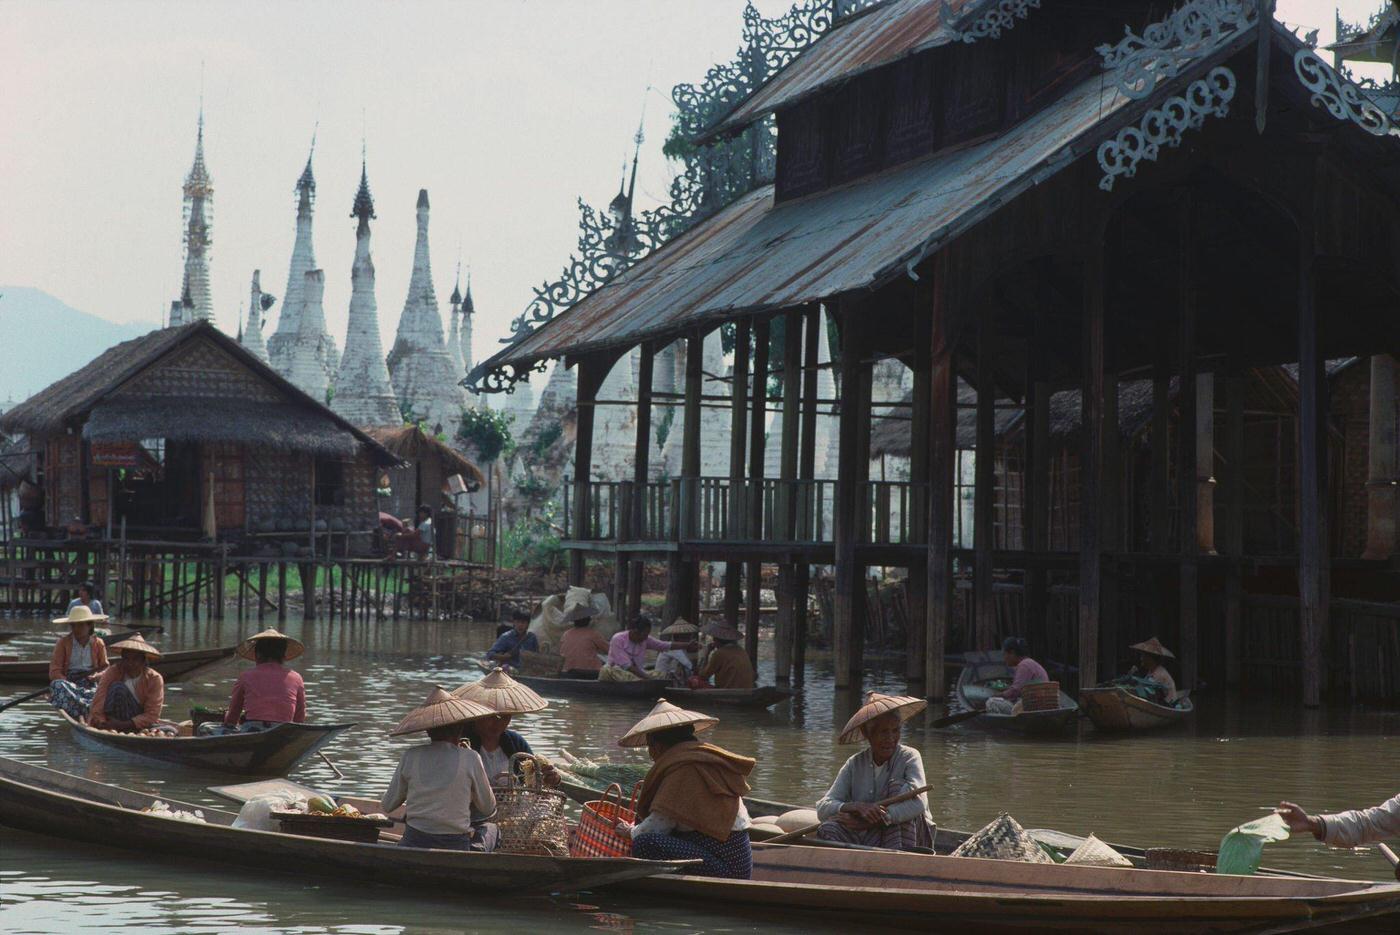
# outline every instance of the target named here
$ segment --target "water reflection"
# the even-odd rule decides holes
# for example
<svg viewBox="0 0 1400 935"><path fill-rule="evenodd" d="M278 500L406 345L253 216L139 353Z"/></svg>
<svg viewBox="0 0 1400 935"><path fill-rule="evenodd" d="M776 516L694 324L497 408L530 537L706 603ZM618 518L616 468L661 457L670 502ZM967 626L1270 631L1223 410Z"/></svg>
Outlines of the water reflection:
<svg viewBox="0 0 1400 935"><path fill-rule="evenodd" d="M1214 694L1200 697L1196 721L1169 733L1128 738L1102 737L1086 726L1077 738L1048 742L958 728L936 731L927 725L944 712L937 706L908 725L906 741L923 751L935 819L946 828L977 828L1005 810L1027 827L1048 827L1137 844L1213 848L1225 831L1286 796L1320 811L1375 803L1395 793L1397 714L1356 709L1304 710L1278 701ZM454 895L437 902L422 896L286 880L93 855L89 850L0 830L0 875L7 931L97 930L194 931L385 932L412 930L507 930L523 922L509 907L469 899L471 924L462 923L463 903ZM452 687L481 676L470 655L487 649L494 636L493 626L413 621L344 624L287 622L284 629L307 644L307 653L294 663L306 680L310 717L320 721L357 721L359 728L336 738L325 751L346 776L340 781L318 759L302 766L290 778L331 792L379 795L408 740L388 738L387 731L436 684ZM856 704L853 696L835 697L830 664L819 660L810 665L806 694L766 712L720 711L714 741L760 758L752 782L763 797L809 805L821 793L854 747L837 746L834 735ZM0 715L0 753L66 771L211 807L224 804L204 788L231 779L79 748L57 716L42 703L28 703ZM599 703L576 699L555 701L547 712L516 720L538 750L646 761L643 754L618 750L614 741L648 709L648 702ZM530 901L527 924L533 929L673 929L676 914L601 897L587 904ZM1309 841L1295 841L1266 851L1269 865L1358 878L1387 879L1387 867L1376 853L1326 851ZM167 686L168 714L182 717L193 705L222 705L243 662L230 661L192 680ZM181 621L151 638L167 651L230 643L260 627L251 623ZM26 631L4 648L25 658L48 655L55 629L45 621L5 621L6 629ZM754 920L684 913L683 931L752 929ZM875 676L867 687L899 692L903 683L892 673ZM11 697L19 688L0 685L0 697Z"/></svg>

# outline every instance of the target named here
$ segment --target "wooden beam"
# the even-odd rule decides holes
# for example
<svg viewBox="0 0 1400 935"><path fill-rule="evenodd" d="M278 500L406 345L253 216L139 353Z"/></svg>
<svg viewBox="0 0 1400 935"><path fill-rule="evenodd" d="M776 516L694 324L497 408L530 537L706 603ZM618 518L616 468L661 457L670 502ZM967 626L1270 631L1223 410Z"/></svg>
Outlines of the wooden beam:
<svg viewBox="0 0 1400 935"><path fill-rule="evenodd" d="M953 595L952 560L952 533L953 529L956 409L956 376L954 362L954 340L952 332L956 291L951 280L952 263L946 247L936 255L933 262L931 299L927 312L930 318L929 506L927 579L928 583L925 676L926 697L941 699L947 694L947 675L944 664L947 640L951 627Z"/></svg>
<svg viewBox="0 0 1400 935"><path fill-rule="evenodd" d="M763 539L763 482L765 470L765 454L769 368L770 320L765 318L755 321L752 329L754 346L753 369L752 417L749 423L750 432L747 506L748 510L746 538L755 542ZM746 568L745 647L751 659L757 659L761 614L762 562L750 561Z"/></svg>
<svg viewBox="0 0 1400 935"><path fill-rule="evenodd" d="M608 361L598 358L585 358L578 363L575 456L575 483L573 536L577 539L593 538L589 526L591 510L589 501L595 406L592 405L609 368ZM573 549L570 553L570 585L579 586L585 585L585 552Z"/></svg>
<svg viewBox="0 0 1400 935"><path fill-rule="evenodd" d="M910 543L928 544L929 427L932 393L931 344L931 316L926 312L932 294L926 287L915 291L914 318L914 349L911 361L912 374L910 472ZM908 566L906 581L908 618L905 672L909 695L923 696L925 682L925 661L927 637L928 578L926 561Z"/></svg>
<svg viewBox="0 0 1400 935"><path fill-rule="evenodd" d="M803 315L799 309L788 310L784 317L783 418L780 458L781 540L792 541L796 538L798 500L796 494L799 453L798 449L800 424L799 405L801 394L802 331ZM797 594L795 565L787 563L780 566L777 594L778 611L775 635L775 677L779 685L789 685L792 662Z"/></svg>
<svg viewBox="0 0 1400 935"><path fill-rule="evenodd" d="M634 530L639 530L645 522L646 493L650 475L651 430L656 347L650 343L644 343L639 350L638 381L638 396L633 483L635 499L632 514ZM646 564L640 559L630 563L629 572L627 611L630 616L640 612Z"/></svg>
<svg viewBox="0 0 1400 935"><path fill-rule="evenodd" d="M745 457L746 453L750 348L750 323L748 319L742 319L735 323L735 339L731 396L731 407L728 523L730 539L744 539L747 520L744 492L745 484ZM738 628L742 595L742 563L735 561L725 561L724 599L725 623ZM756 664L756 654L751 660Z"/></svg>
<svg viewBox="0 0 1400 935"><path fill-rule="evenodd" d="M1370 379L1367 500L1367 540L1362 558L1384 562L1395 555L1397 543L1397 456L1397 422L1396 369L1395 358L1387 353L1370 357Z"/></svg>
<svg viewBox="0 0 1400 935"><path fill-rule="evenodd" d="M1329 621L1328 597L1330 592L1327 493L1327 390L1325 368L1320 345L1320 323L1317 311L1312 227L1305 224L1301 235L1298 268L1299 444L1299 611L1302 670L1302 699L1305 706L1314 707L1320 705L1325 667L1322 648Z"/></svg>
<svg viewBox="0 0 1400 935"><path fill-rule="evenodd" d="M800 480L811 482L814 478L818 410L817 397L819 350L819 342L827 339L821 328L822 319L819 306L807 307L804 313L804 354L802 388L802 429L798 470ZM801 687L805 682L806 643L809 625L808 608L810 581L810 565L804 563L796 566L793 668L793 684ZM810 483L806 488L808 495L802 502L806 536L814 536L817 506Z"/></svg>
<svg viewBox="0 0 1400 935"><path fill-rule="evenodd" d="M1215 446L1215 373L1199 373L1196 380L1196 418L1195 473L1197 493L1197 547L1200 554L1216 554L1214 510L1216 480L1214 474Z"/></svg>
<svg viewBox="0 0 1400 935"><path fill-rule="evenodd" d="M1119 383L1117 371L1109 361L1115 360L1111 343L1113 332L1105 321L1105 362L1102 440L1103 447L1101 477L1102 493L1100 503L1103 552L1110 555L1122 551L1122 475L1125 468L1119 424ZM1100 667L1103 672L1116 672L1119 651L1121 602L1117 566L1111 561L1102 571L1101 587L1100 650Z"/></svg>
<svg viewBox="0 0 1400 935"><path fill-rule="evenodd" d="M838 689L852 687L856 643L861 630L856 618L865 611L857 600L863 572L857 564L856 549L859 538L857 520L861 485L858 461L860 450L860 419L865 409L861 399L864 383L861 372L862 332L858 306L843 303L840 312L840 351L838 364L840 373L838 446L839 450L838 478L835 497L834 534L835 580L833 636L835 683Z"/></svg>
<svg viewBox="0 0 1400 935"><path fill-rule="evenodd" d="M1101 529L1099 511L1101 493L1104 377L1104 245L1101 241L1090 246L1083 263L1082 384L1082 427L1080 516L1079 635L1078 661L1080 686L1097 685L1098 650L1101 618Z"/></svg>
<svg viewBox="0 0 1400 935"><path fill-rule="evenodd" d="M997 641L997 625L993 586L993 569L995 489L995 396L994 369L997 349L995 307L986 306L977 310L976 384L977 400L976 414L974 528L974 592L975 650L995 649Z"/></svg>
<svg viewBox="0 0 1400 935"><path fill-rule="evenodd" d="M1179 440L1178 500L1180 524L1178 617L1180 626L1177 651L1180 668L1180 687L1184 690L1194 690L1198 673L1198 613L1199 593L1197 485L1196 473L1198 436L1197 381L1195 358L1196 319L1198 308L1198 287L1195 264L1194 213L1190 192L1181 192L1176 199L1178 300L1176 355L1178 384Z"/></svg>
<svg viewBox="0 0 1400 935"><path fill-rule="evenodd" d="M1244 497L1244 436L1246 377L1237 369L1229 373L1225 381L1226 403L1226 425L1223 439L1226 489L1226 506L1224 540L1225 553L1231 560L1226 572L1225 593L1225 645L1226 681L1229 686L1239 685L1242 665L1242 576Z"/></svg>

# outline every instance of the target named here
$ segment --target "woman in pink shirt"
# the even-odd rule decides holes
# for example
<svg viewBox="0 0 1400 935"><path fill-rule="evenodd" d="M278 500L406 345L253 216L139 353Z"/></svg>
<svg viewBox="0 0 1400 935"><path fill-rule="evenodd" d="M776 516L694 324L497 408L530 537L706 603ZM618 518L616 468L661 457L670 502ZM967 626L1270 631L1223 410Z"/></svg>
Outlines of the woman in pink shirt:
<svg viewBox="0 0 1400 935"><path fill-rule="evenodd" d="M1041 664L1029 657L1029 646L1026 640L1016 637L1008 637L1003 644L1003 663L1013 670L1013 680L1010 686L998 694L989 698L986 704L986 710L991 713L1010 714L1016 713L1015 706L1020 699L1025 685L1049 681L1048 674Z"/></svg>
<svg viewBox="0 0 1400 935"><path fill-rule="evenodd" d="M300 723L306 721L306 699L303 679L298 673L282 664L301 655L305 649L302 643L272 628L252 636L239 647L238 655L257 663L253 668L242 673L236 681L222 725L207 723L200 725L200 733L205 735L266 730L286 721Z"/></svg>
<svg viewBox="0 0 1400 935"><path fill-rule="evenodd" d="M677 649L693 652L698 649L698 643L676 642L663 641L650 636L655 620L647 614L638 614L629 625L628 629L613 635L608 646L608 663L599 671L599 681L632 681L650 678L645 669L646 655L649 650L663 651Z"/></svg>

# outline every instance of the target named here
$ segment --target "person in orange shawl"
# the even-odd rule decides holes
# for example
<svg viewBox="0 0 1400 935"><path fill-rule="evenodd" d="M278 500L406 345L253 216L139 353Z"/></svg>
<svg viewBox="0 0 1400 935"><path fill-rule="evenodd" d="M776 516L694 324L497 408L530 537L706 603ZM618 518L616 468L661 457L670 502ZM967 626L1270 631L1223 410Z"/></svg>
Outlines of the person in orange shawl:
<svg viewBox="0 0 1400 935"><path fill-rule="evenodd" d="M58 640L52 655L48 674L50 682L50 702L52 706L80 720L86 717L96 688L96 679L109 664L106 647L103 640L95 635L95 625L108 619L106 615L94 612L85 605L79 604L63 616L52 621L56 624L68 624L72 631Z"/></svg>
<svg viewBox="0 0 1400 935"><path fill-rule="evenodd" d="M643 781L636 825L619 829L631 836L633 857L658 860L695 859L704 861L698 875L737 879L750 879L753 864L748 833L750 818L741 798L750 790L746 778L755 766L755 760L697 740L696 734L715 727L717 719L676 707L663 699L618 742L621 747L646 747L654 763Z"/></svg>
<svg viewBox="0 0 1400 935"><path fill-rule="evenodd" d="M98 684L89 716L91 726L110 730L139 732L153 727L159 722L164 700L164 681L159 672L149 666L149 661L160 658L160 653L138 634L114 644L110 649L121 657L105 670Z"/></svg>

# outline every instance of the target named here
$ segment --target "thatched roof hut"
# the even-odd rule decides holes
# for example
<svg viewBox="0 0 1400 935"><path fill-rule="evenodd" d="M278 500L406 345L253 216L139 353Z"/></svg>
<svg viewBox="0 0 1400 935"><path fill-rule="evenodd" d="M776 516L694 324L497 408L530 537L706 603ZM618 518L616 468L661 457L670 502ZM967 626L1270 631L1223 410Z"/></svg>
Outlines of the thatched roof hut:
<svg viewBox="0 0 1400 935"><path fill-rule="evenodd" d="M484 473L460 452L425 432L417 425L406 425L399 427L378 427L366 429L367 434L407 465L429 458L435 458L440 461L446 476L460 475L469 490L476 490L485 484L486 479Z"/></svg>

